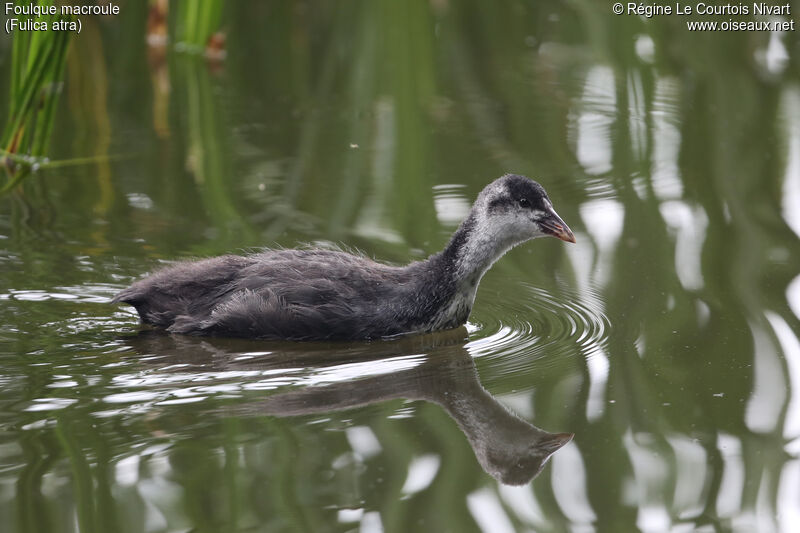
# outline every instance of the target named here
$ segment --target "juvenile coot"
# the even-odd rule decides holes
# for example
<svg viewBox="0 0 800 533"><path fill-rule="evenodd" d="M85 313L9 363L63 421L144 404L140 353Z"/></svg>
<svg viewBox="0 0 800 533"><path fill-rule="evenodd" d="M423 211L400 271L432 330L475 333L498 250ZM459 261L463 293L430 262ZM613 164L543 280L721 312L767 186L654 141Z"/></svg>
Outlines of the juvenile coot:
<svg viewBox="0 0 800 533"><path fill-rule="evenodd" d="M573 233L557 214L542 186L526 177L508 174L501 177L485 187L444 250L425 259L399 268L340 251L313 249L269 250L246 256L228 255L196 261L181 262L158 271L121 292L112 301L134 305L142 321L174 333L293 340L363 340L454 328L465 323L471 310L479 281L492 264L516 244L549 234L567 242L575 242Z"/></svg>

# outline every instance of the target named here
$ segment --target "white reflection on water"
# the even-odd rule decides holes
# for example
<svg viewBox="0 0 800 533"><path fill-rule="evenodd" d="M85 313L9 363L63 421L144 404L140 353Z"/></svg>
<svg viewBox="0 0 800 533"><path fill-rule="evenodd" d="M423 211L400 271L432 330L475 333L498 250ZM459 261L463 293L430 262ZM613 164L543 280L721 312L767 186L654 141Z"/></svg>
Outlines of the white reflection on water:
<svg viewBox="0 0 800 533"><path fill-rule="evenodd" d="M181 365L170 364L156 371L150 370L114 376L112 383L114 387L127 389L134 388L143 390L129 390L109 394L103 397L104 402L112 404L131 404L140 409L146 409L153 405L165 405L203 400L210 395L236 395L249 390L273 390L286 386L317 386L372 376L383 375L410 369L422 363L426 357L420 355L406 355L377 361L369 361L341 364L330 367L314 368L281 368L277 369L192 372L190 367L184 372L175 372ZM111 416L119 411L96 412L94 416Z"/></svg>
<svg viewBox="0 0 800 533"><path fill-rule="evenodd" d="M678 163L678 158L681 142L681 135L676 125L678 118L678 100L680 96L680 89L678 80L671 78L658 78L653 103L652 117L653 123L652 139L654 144L651 176L654 191L660 199L665 200L680 198L683 190Z"/></svg>
<svg viewBox="0 0 800 533"><path fill-rule="evenodd" d="M664 489L669 486L670 470L655 440L654 436L648 433L634 433L629 429L623 437L623 441L629 455L635 476L634 501L638 502L637 526L644 531L666 531L670 522L669 515L664 505Z"/></svg>
<svg viewBox="0 0 800 533"><path fill-rule="evenodd" d="M51 388L71 388L79 386L79 382L72 380L66 380L64 381L57 381L46 385L46 387Z"/></svg>
<svg viewBox="0 0 800 533"><path fill-rule="evenodd" d="M362 458L366 459L377 455L383 450L374 432L368 426L354 426L346 428L345 433L348 441L352 450Z"/></svg>
<svg viewBox="0 0 800 533"><path fill-rule="evenodd" d="M136 486L144 506L144 531L166 531L169 525L167 514L171 514L173 519L179 514L175 511L181 508L184 495L183 488L177 483L169 481L167 475L153 475L141 480ZM152 469L159 462L167 463L167 459L163 457L153 457L148 462L148 467ZM168 464L164 467L171 474Z"/></svg>
<svg viewBox="0 0 800 533"><path fill-rule="evenodd" d="M379 360L341 364L328 368L310 369L308 374L297 379L294 384L298 385L311 386L340 382L371 376L384 375L408 370L422 364L425 360L425 355L406 355Z"/></svg>
<svg viewBox="0 0 800 533"><path fill-rule="evenodd" d="M781 531L790 532L800 531L800 494L800 460L796 459L787 463L783 468L781 473L777 497L778 513L778 521L781 527Z"/></svg>
<svg viewBox="0 0 800 533"><path fill-rule="evenodd" d="M574 441L561 448L551 459L552 465L553 495L560 508L573 524L579 525L595 523L597 517L589 501L587 490L587 479L583 456Z"/></svg>
<svg viewBox="0 0 800 533"><path fill-rule="evenodd" d="M115 286L106 284L88 284L79 286L68 286L56 287L52 290L32 289L9 289L8 293L0 293L0 300L35 301L64 300L70 300L90 303L108 303L113 295L119 288Z"/></svg>
<svg viewBox="0 0 800 533"><path fill-rule="evenodd" d="M610 365L608 357L603 348L598 348L591 356L587 358L587 364L590 380L589 392L586 404L586 414L587 418L590 422L596 420L601 417L604 411L605 403L605 394L606 386Z"/></svg>
<svg viewBox="0 0 800 533"><path fill-rule="evenodd" d="M534 395L532 390L524 390L513 393L508 393L496 396L495 398L512 411L516 413L520 416L528 420L532 420L535 416L534 409Z"/></svg>
<svg viewBox="0 0 800 533"><path fill-rule="evenodd" d="M470 512L481 530L486 533L514 533L515 529L511 521L507 515L495 492L487 488L482 488L467 495L467 505Z"/></svg>
<svg viewBox="0 0 800 533"><path fill-rule="evenodd" d="M377 533L385 531L381 519L380 513L376 511L372 511L364 514L360 524L359 533Z"/></svg>
<svg viewBox="0 0 800 533"><path fill-rule="evenodd" d="M471 207L470 202L464 193L464 185L452 184L434 186L434 205L438 221L446 226L457 226L467 215Z"/></svg>
<svg viewBox="0 0 800 533"><path fill-rule="evenodd" d="M397 243L403 242L403 237L387 221L386 213L388 212L391 198L393 175L393 170L397 144L395 139L396 125L394 101L389 96L376 101L374 112L375 116L375 136L372 145L374 155L372 159L372 181L370 194L364 199L364 207L360 209L358 219L353 229L354 233L362 236Z"/></svg>
<svg viewBox="0 0 800 533"><path fill-rule="evenodd" d="M503 501L514 513L517 518L525 522L538 530L549 530L553 528L552 522L547 519L535 496L534 492L530 486L513 486L500 484L498 487L500 495Z"/></svg>
<svg viewBox="0 0 800 533"><path fill-rule="evenodd" d="M613 269L613 254L623 230L624 218L624 208L621 202L609 199L599 199L586 202L580 206L580 214L585 226L598 250L597 258L594 262L593 279L598 285L603 286L610 280Z"/></svg>
<svg viewBox="0 0 800 533"><path fill-rule="evenodd" d="M669 515L665 506L657 504L643 504L638 508L636 524L642 531L647 533L651 532L655 533L669 530L669 525L671 521Z"/></svg>
<svg viewBox="0 0 800 533"><path fill-rule="evenodd" d="M580 293L585 294L590 291L595 252L593 244L578 233L576 233L576 244L565 248L573 270L575 274L576 283L579 289Z"/></svg>
<svg viewBox="0 0 800 533"><path fill-rule="evenodd" d="M795 438L800 436L800 342L791 328L782 317L772 311L766 311L765 314L777 337L786 361L791 393L790 401L784 417L784 426L783 437L788 438Z"/></svg>
<svg viewBox="0 0 800 533"><path fill-rule="evenodd" d="M774 431L781 419L781 414L787 394L783 385L785 381L780 357L769 336L757 324L749 323L754 342L753 379L753 389L747 404L745 415L745 423L750 430L757 433L768 433Z"/></svg>
<svg viewBox="0 0 800 533"><path fill-rule="evenodd" d="M123 487L136 485L139 480L140 456L138 455L133 455L120 459L115 466L115 479L118 484Z"/></svg>
<svg viewBox="0 0 800 533"><path fill-rule="evenodd" d="M37 398L32 400L32 404L25 408L24 411L32 412L39 411L47 411L63 409L77 402L77 399L69 398L64 398L51 397L47 398Z"/></svg>
<svg viewBox="0 0 800 533"><path fill-rule="evenodd" d="M720 517L726 518L737 514L741 508L745 476L745 472L742 457L742 447L740 438L720 431L717 436L717 446L723 461L723 468L720 486L715 504L717 513Z"/></svg>
<svg viewBox="0 0 800 533"><path fill-rule="evenodd" d="M171 405L179 405L183 404L196 403L204 400L208 397L204 396L190 396L192 397L187 397L172 399L161 401L156 403L156 405L164 406Z"/></svg>
<svg viewBox="0 0 800 533"><path fill-rule="evenodd" d="M146 210L150 210L154 207L154 203L152 199L147 195L143 193L128 193L127 197L129 205L135 208Z"/></svg>
<svg viewBox="0 0 800 533"><path fill-rule="evenodd" d="M636 52L640 59L648 63L653 63L655 56L655 43L649 35L645 34L641 34L636 37L635 46Z"/></svg>
<svg viewBox="0 0 800 533"><path fill-rule="evenodd" d="M364 514L364 508L358 508L356 509L342 509L338 510L337 514L337 518L338 522L343 523L359 522L362 518Z"/></svg>
<svg viewBox="0 0 800 533"><path fill-rule="evenodd" d="M648 125L647 124L646 95L642 83L641 75L638 70L634 70L629 73L627 82L629 122L629 126L631 142L631 150L637 161L645 160L648 145L647 134ZM637 39L637 46L639 42Z"/></svg>
<svg viewBox="0 0 800 533"><path fill-rule="evenodd" d="M782 214L786 222L795 233L800 237L800 90L796 85L783 91L781 102L781 116L783 116L787 146L786 155L787 159L783 185L782 208Z"/></svg>
<svg viewBox="0 0 800 533"><path fill-rule="evenodd" d="M673 504L674 509L682 516L697 516L702 513L705 502L704 493L706 489L707 461L707 455L705 449L695 440L681 434L672 434L665 437L675 452L676 474Z"/></svg>
<svg viewBox="0 0 800 533"><path fill-rule="evenodd" d="M583 95L579 104L580 112L576 120L573 115L570 119L570 137L576 140L576 157L586 173L594 175L606 173L612 169L612 155L610 129L613 123L616 112L616 97L613 71L608 66L593 66L588 74L585 82Z"/></svg>
<svg viewBox="0 0 800 533"><path fill-rule="evenodd" d="M788 286L786 292L786 296L789 306L797 318L800 318L800 275L799 275L793 279Z"/></svg>
<svg viewBox="0 0 800 533"><path fill-rule="evenodd" d="M414 457L410 462L408 466L408 474L401 490L402 494L409 495L425 490L434 480L441 464L441 458L436 454L426 454L419 457Z"/></svg>
<svg viewBox="0 0 800 533"><path fill-rule="evenodd" d="M681 283L686 290L700 290L704 284L701 261L702 252L708 223L708 218L704 210L698 206L693 209L682 201L664 201L659 207L661 215L669 227L676 233L675 269Z"/></svg>
<svg viewBox="0 0 800 533"><path fill-rule="evenodd" d="M789 61L789 54L781 39L783 32L777 31L771 31L767 46L758 50L754 53L755 58L761 66L767 70L771 75L780 75L786 68Z"/></svg>
<svg viewBox="0 0 800 533"><path fill-rule="evenodd" d="M160 394L156 392L144 391L133 391L135 392L118 393L105 396L102 400L108 403L136 403L154 400L159 398Z"/></svg>

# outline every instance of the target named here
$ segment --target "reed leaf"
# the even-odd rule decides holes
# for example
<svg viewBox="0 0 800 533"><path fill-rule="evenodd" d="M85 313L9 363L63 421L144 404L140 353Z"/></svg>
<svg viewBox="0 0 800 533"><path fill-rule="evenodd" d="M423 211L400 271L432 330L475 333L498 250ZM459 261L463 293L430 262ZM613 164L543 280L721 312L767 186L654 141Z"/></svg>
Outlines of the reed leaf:
<svg viewBox="0 0 800 533"><path fill-rule="evenodd" d="M0 188L0 195L16 187L30 173L36 158L45 156L53 128L55 112L66 62L66 55L72 32L48 30L31 32L19 31L15 33L12 45L12 58L7 122L0 138L0 146L7 155L3 160L8 179ZM73 17L57 15L36 18L49 26L57 20L71 21ZM40 5L52 5L52 1L40 1ZM17 154L24 157L10 157ZM21 17L27 20L31 17Z"/></svg>
<svg viewBox="0 0 800 533"><path fill-rule="evenodd" d="M181 50L200 54L204 53L205 48L214 32L219 28L221 22L222 8L222 0L208 0L203 2L185 1L178 3L176 13L174 41L182 44Z"/></svg>

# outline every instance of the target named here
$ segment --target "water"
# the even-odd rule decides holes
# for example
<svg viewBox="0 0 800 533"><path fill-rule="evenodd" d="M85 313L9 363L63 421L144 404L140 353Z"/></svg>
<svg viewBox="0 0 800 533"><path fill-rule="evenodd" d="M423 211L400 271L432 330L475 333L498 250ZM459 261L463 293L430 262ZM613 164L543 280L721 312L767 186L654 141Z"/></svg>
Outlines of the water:
<svg viewBox="0 0 800 533"><path fill-rule="evenodd" d="M800 86L797 81L799 44L793 33L688 33L677 18L645 22L592 5L453 5L443 2L296 4L226 6L227 58L212 63L145 45L145 4L126 5L120 17L85 22L73 48L52 146L53 159L95 156L97 163L42 171L28 180L21 194L0 198L0 529L13 532L110 531L796 531L800 526L800 220ZM274 246L341 243L388 262L404 263L440 250L485 183L509 170L541 180L562 217L577 234L575 246L546 238L520 246L497 263L483 280L469 324L456 331L386 342L297 344L171 336L141 329L132 309L108 304L115 292L166 261ZM8 38L0 42L0 69L8 68ZM570 438L539 472L541 459Z"/></svg>

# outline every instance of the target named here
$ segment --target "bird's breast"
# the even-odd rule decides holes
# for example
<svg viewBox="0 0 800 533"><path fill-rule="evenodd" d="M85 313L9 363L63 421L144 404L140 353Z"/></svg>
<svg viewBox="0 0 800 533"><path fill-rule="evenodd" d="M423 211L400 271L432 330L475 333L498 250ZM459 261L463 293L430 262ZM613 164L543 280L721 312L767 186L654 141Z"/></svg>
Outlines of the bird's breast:
<svg viewBox="0 0 800 533"><path fill-rule="evenodd" d="M467 320L471 311L475 296L475 290L471 289L457 291L451 298L434 317L430 326L429 330L450 329L463 325Z"/></svg>

